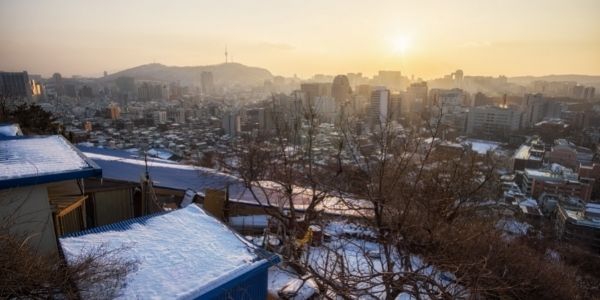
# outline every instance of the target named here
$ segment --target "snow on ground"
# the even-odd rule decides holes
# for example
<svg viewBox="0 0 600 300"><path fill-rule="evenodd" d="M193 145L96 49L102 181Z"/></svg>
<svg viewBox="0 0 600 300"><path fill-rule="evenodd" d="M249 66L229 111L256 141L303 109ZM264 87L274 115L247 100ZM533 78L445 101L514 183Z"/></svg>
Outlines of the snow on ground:
<svg viewBox="0 0 600 300"><path fill-rule="evenodd" d="M277 295L281 292L290 298L287 299L302 300L306 300L318 292L318 288L314 280L308 279L301 279L296 273L289 269L279 266L270 267L268 276L269 278L268 289L271 295Z"/></svg>
<svg viewBox="0 0 600 300"><path fill-rule="evenodd" d="M348 222L338 221L334 221L336 222L331 222L327 225L325 229L325 233L333 236L350 235L348 236L360 237L364 238L365 237L376 238L376 233L372 230L363 226L356 224Z"/></svg>
<svg viewBox="0 0 600 300"><path fill-rule="evenodd" d="M499 221L496 225L496 228L501 229L510 234L515 235L526 235L529 230L532 226L528 224L523 222L520 222L514 219L510 219L506 218L508 219L503 219Z"/></svg>
<svg viewBox="0 0 600 300"><path fill-rule="evenodd" d="M250 269L260 262L251 250L251 246L226 227L194 205L190 205L185 208L168 213L129 223L121 228L110 225L108 230L71 237L60 238L60 244L68 261L73 261L90 249L101 246L108 250L126 247L118 256L136 260L139 264L137 270L127 276L119 299L192 299L229 279L235 275Z"/></svg>
<svg viewBox="0 0 600 300"><path fill-rule="evenodd" d="M331 222L324 228L324 232L331 236L331 240L317 247L308 247L303 259L314 269L324 276L329 276L333 273L342 271L346 274L352 274L344 284L360 289L364 287L364 291L357 291L355 296L360 299L377 299L385 296L382 279L379 275L384 270L385 260L382 246L371 239L376 236L373 231L363 226L346 222ZM393 253L392 257L394 261L394 272L400 274L404 272L415 272L425 276L432 277L448 291L458 298L468 296L468 290L456 283L454 275L450 273L439 271L435 267L428 265L420 258L414 255L408 255L408 257L402 257L397 253ZM279 291L284 290L287 284L289 289L300 286L303 281L299 277L289 270L278 268L271 268L269 276L269 291L275 294ZM407 292L400 294L396 299L408 300L414 298ZM404 262L410 262L410 267L404 270L403 258L408 259ZM411 287L407 286L407 291L411 290ZM426 286L421 285L421 289Z"/></svg>

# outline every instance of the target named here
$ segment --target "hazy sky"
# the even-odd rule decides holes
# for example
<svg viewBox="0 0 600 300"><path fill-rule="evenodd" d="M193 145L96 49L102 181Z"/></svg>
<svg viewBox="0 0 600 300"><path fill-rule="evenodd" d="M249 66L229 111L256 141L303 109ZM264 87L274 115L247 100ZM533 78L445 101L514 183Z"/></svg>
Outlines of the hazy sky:
<svg viewBox="0 0 600 300"><path fill-rule="evenodd" d="M157 62L169 65L204 65L222 63L226 44L233 60L247 65L264 67L278 75L307 77L317 73L329 74L359 72L370 75L381 69L400 70L405 74L426 78L438 77L461 67L467 74L495 75L600 74L600 0L484 0L462 1L394 0L390 1L266 0L159 1L109 0L88 1L82 0L0 0L0 70L26 70L30 73L48 75L57 71L66 76L76 74L97 76L105 70L111 72L146 63Z"/></svg>

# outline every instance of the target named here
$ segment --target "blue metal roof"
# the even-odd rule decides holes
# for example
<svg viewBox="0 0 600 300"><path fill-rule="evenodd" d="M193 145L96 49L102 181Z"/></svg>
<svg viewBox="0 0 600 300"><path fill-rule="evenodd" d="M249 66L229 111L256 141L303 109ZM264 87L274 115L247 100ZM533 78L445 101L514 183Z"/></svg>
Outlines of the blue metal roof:
<svg viewBox="0 0 600 300"><path fill-rule="evenodd" d="M238 178L210 169L200 167L184 165L164 160L152 158L148 158L148 171L155 187L186 191L184 190L191 189L197 192L204 193L207 188L214 189L222 189L229 184L239 182ZM116 180L130 182L140 182L141 177L145 171L144 158L126 151L94 147L78 146L81 151L102 168L103 172L103 178L112 180Z"/></svg>
<svg viewBox="0 0 600 300"><path fill-rule="evenodd" d="M26 137L20 136L4 137L0 139L0 189L49 183L68 180L102 176L102 170L97 164L90 160L62 136L56 135L52 136L46 136Z"/></svg>
<svg viewBox="0 0 600 300"><path fill-rule="evenodd" d="M11 123L0 123L0 137L23 136L21 135L23 135L21 130L19 124Z"/></svg>
<svg viewBox="0 0 600 300"><path fill-rule="evenodd" d="M240 240L240 245L245 245L255 258L252 263L247 263L242 267L228 270L220 278L212 278L209 283L202 281L197 283L198 287L193 293L195 299L248 299L249 294L251 299L264 299L267 294L267 271L269 267L280 262L280 257L255 246L246 241L242 242L243 238L217 219L208 216L202 209L195 205L191 205L186 208L169 212L164 212L123 221L116 223L66 235L60 238L61 248L69 247L73 250L72 238L78 239L82 238L89 241L102 241L103 233L111 240L111 244L122 241L133 248L132 253L137 254L141 251L154 251L150 249L135 249L137 243L131 244L131 236L135 235L142 230L140 226L144 227L148 226L160 229L152 219L174 213L179 217L176 222L163 223L168 219L163 219L162 226L184 226L197 233L198 237L197 241L202 243L204 237L209 239L205 247L216 254L220 249L214 249L215 243L202 232L210 227L210 223L225 227L223 232L214 233L219 240L224 239L227 232L236 237ZM177 253L176 257L199 259L212 259L208 258L197 257L202 247L196 245L192 253L181 243L172 242L169 253ZM152 237L158 240L162 238L161 234L167 238L172 237L172 232L160 230ZM201 223L188 222L184 218L201 218ZM125 232L131 229L131 235L116 234L115 232ZM168 263L169 255L165 254L163 263ZM151 264L144 267L144 272L149 272ZM177 252L178 246L183 247L181 252ZM225 253L232 249L221 249ZM245 297L240 296L241 291L245 293ZM93 245L83 244L83 248ZM186 214L190 211L194 214ZM157 253L158 256L164 253Z"/></svg>

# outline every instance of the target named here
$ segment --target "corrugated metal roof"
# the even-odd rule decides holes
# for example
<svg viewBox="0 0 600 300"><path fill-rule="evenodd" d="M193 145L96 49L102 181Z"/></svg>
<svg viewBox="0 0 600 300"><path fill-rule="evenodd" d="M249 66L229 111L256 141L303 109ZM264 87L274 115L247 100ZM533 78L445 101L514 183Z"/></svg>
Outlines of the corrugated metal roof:
<svg viewBox="0 0 600 300"><path fill-rule="evenodd" d="M137 270L127 275L124 286L120 292L119 298L125 299L136 298L182 298L191 299L210 294L221 294L247 281L250 273L266 277L266 272L255 273L259 270L265 270L270 265L278 262L278 258L270 254L265 254L194 204L185 208L174 211L137 218L76 233L60 238L60 243L67 261L73 261L88 250L101 246L108 250L123 249L117 252L120 257L133 259L138 262Z"/></svg>
<svg viewBox="0 0 600 300"><path fill-rule="evenodd" d="M155 187L180 190L184 191L190 189L199 192L204 193L207 188L214 189L223 189L229 184L239 182L238 178L211 169L194 166L183 165L164 160L152 158L148 158L148 167L149 173ZM143 158L129 152L125 151L91 147L78 146L81 151L88 157L98 164L103 170L103 178L108 179L131 182L139 182L141 177L145 171L145 164Z"/></svg>
<svg viewBox="0 0 600 300"><path fill-rule="evenodd" d="M101 176L102 172L98 166L83 155L65 139L61 136L28 137L21 137L17 136L0 139L0 189L21 186L40 184L65 180L89 177L94 176Z"/></svg>

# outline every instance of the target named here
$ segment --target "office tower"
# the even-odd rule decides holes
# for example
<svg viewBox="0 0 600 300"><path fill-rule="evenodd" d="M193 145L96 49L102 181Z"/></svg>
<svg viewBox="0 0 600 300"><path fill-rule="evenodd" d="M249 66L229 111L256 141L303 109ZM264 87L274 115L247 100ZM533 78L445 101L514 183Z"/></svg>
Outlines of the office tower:
<svg viewBox="0 0 600 300"><path fill-rule="evenodd" d="M54 73L52 77L52 82L53 80L55 92L57 96L62 96L65 94L65 90L64 83L62 77L60 73Z"/></svg>
<svg viewBox="0 0 600 300"><path fill-rule="evenodd" d="M506 137L511 132L519 129L520 122L522 113L514 107L486 106L472 107L468 113L466 131L468 135L495 136Z"/></svg>
<svg viewBox="0 0 600 300"><path fill-rule="evenodd" d="M374 78L377 83L378 84L387 87L388 89L399 90L402 88L402 76L401 71L387 71L383 70L378 72L378 76L377 74Z"/></svg>
<svg viewBox="0 0 600 300"><path fill-rule="evenodd" d="M371 92L370 103L370 109L369 113L370 121L376 125L378 124L385 123L389 117L390 91L384 87L377 87Z"/></svg>
<svg viewBox="0 0 600 300"><path fill-rule="evenodd" d="M418 82L410 85L407 90L407 99L406 104L407 108L406 112L419 113L428 105L427 101L428 97L428 89L427 82Z"/></svg>
<svg viewBox="0 0 600 300"><path fill-rule="evenodd" d="M331 89L331 94L335 101L337 105L341 105L350 99L352 92L348 78L344 75L338 75L334 78Z"/></svg>
<svg viewBox="0 0 600 300"><path fill-rule="evenodd" d="M390 106L389 104L390 111L390 115L392 119L398 121L402 114L402 103L405 93L392 93L390 96Z"/></svg>
<svg viewBox="0 0 600 300"><path fill-rule="evenodd" d="M560 117L561 110L562 110L560 102L547 100L542 94L539 93L535 94L525 94L522 104L522 110L524 113L522 122L522 126L526 128L530 128L539 122L547 118L556 118Z"/></svg>
<svg viewBox="0 0 600 300"><path fill-rule="evenodd" d="M585 87L584 89L582 98L586 100L590 100L594 98L595 94L595 88L593 87Z"/></svg>
<svg viewBox="0 0 600 300"><path fill-rule="evenodd" d="M304 99L303 99L305 106L309 103L314 103L316 97L323 96L331 96L332 88L332 83L302 83L300 91L304 93Z"/></svg>
<svg viewBox="0 0 600 300"><path fill-rule="evenodd" d="M241 131L241 118L239 114L235 113L226 113L223 118L222 121L222 127L227 135L234 137L238 135Z"/></svg>
<svg viewBox="0 0 600 300"><path fill-rule="evenodd" d="M463 80L464 76L463 71L459 69L460 70L458 70L452 74L452 75L454 82L454 87L457 88L462 88L463 84Z"/></svg>
<svg viewBox="0 0 600 300"><path fill-rule="evenodd" d="M32 89L27 72L23 71L24 72L0 72L0 97L15 98L25 98L29 99L32 95Z"/></svg>
<svg viewBox="0 0 600 300"><path fill-rule="evenodd" d="M213 73L211 72L203 71L201 74L201 91L203 95L210 95L214 94L215 91Z"/></svg>

